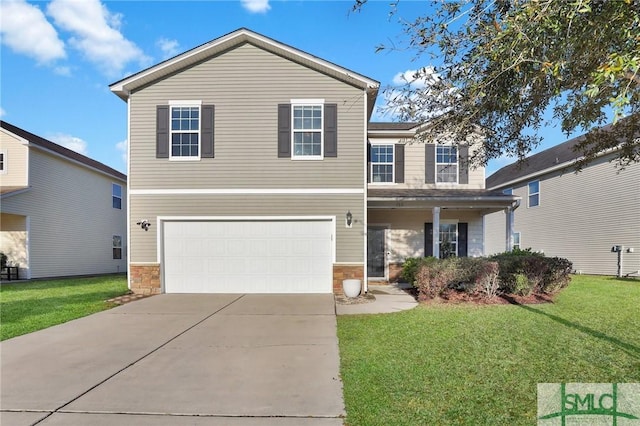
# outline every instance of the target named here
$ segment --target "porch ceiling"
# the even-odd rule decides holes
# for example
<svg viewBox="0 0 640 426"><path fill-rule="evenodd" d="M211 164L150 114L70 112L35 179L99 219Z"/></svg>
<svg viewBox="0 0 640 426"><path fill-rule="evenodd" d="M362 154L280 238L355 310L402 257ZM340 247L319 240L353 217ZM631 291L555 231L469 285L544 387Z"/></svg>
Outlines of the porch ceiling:
<svg viewBox="0 0 640 426"><path fill-rule="evenodd" d="M481 189L410 189L376 188L368 190L368 207L376 209L396 209L400 208L417 209L429 209L435 207L439 207L443 209L474 210L481 210L484 214L502 210L513 205L521 198L517 196L504 194L500 191L493 191Z"/></svg>

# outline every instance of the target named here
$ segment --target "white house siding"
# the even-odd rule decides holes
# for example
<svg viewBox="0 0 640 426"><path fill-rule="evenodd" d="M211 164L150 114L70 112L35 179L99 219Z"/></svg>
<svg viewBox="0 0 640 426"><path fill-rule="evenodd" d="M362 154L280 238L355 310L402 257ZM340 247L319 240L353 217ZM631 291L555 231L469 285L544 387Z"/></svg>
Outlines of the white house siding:
<svg viewBox="0 0 640 426"><path fill-rule="evenodd" d="M631 165L626 170L620 171L604 157L577 174L555 172L540 177L540 206L527 208L527 183L538 178L534 178L504 187L513 188L514 194L522 197L523 203L515 212L514 232L521 232L521 247L544 251L545 255L565 257L572 261L575 270L587 274L615 275L617 271L617 255L611 252L612 245L622 245L635 248L635 253L624 253L624 274L640 270L640 164ZM486 228L487 252L492 253L504 251L504 213L500 212L488 216L485 223Z"/></svg>
<svg viewBox="0 0 640 426"><path fill-rule="evenodd" d="M402 263L407 257L421 257L425 255L424 245L425 239L424 231L425 223L433 221L431 210L403 209L386 210L382 209L370 209L368 216L368 225L384 225L388 226L386 237L388 255L387 263ZM468 223L468 256L476 257L483 255L483 228L482 217L480 213L457 210L442 210L440 217L441 224L448 221Z"/></svg>
<svg viewBox="0 0 640 426"><path fill-rule="evenodd" d="M5 154L4 172L0 172L0 185L4 187L23 187L28 185L28 148L22 140L0 129L0 151Z"/></svg>
<svg viewBox="0 0 640 426"><path fill-rule="evenodd" d="M35 148L31 148L29 169L31 190L2 200L2 212L28 217L30 273L30 278L125 272L126 268L126 183ZM123 205L121 210L112 208L112 183L119 183L123 189ZM123 260L112 260L112 235L120 235L123 240Z"/></svg>
<svg viewBox="0 0 640 426"><path fill-rule="evenodd" d="M131 263L157 262L157 244L154 226L146 233L133 225L141 218L155 218L162 215L277 215L282 216L329 215L338 217L337 262L363 262L364 231L355 227L344 230L344 216L349 209L356 218L363 219L364 197L364 163L365 155L364 132L366 95L362 90L249 44L244 44L135 92L130 96L130 167L129 188L133 191L180 189L247 189L251 190L296 189L331 189L360 190L360 194L302 194L281 196L248 194L231 196L209 195L131 195L132 246ZM338 104L338 156L317 161L299 161L277 157L277 104L288 103L293 99L323 99L326 104ZM203 105L215 104L215 157L193 162L156 159L156 105L168 105L170 100L201 100Z"/></svg>

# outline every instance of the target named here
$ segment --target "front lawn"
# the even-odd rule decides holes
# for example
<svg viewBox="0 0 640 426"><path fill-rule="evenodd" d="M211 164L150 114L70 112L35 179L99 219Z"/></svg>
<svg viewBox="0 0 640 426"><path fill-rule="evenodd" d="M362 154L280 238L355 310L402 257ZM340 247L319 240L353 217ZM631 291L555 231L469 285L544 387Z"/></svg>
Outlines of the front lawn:
<svg viewBox="0 0 640 426"><path fill-rule="evenodd" d="M0 341L62 323L113 307L114 305L105 301L128 292L126 275L111 275L90 278L77 278L35 281L23 283L1 283L0 288Z"/></svg>
<svg viewBox="0 0 640 426"><path fill-rule="evenodd" d="M586 382L597 383L640 382L640 281L576 275L570 285L559 294L553 304L519 306L513 305L490 305L482 306L435 304L422 305L412 310L394 314L350 316L338 316L338 331L341 359L341 368L348 425L435 425L439 424L530 425L536 423L536 383Z"/></svg>

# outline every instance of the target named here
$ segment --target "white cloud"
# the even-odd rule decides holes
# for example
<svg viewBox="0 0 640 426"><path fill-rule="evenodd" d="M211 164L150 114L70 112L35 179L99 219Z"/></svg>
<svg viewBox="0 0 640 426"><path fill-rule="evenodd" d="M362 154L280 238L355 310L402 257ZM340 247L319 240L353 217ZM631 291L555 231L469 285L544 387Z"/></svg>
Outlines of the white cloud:
<svg viewBox="0 0 640 426"><path fill-rule="evenodd" d="M67 148L84 155L88 154L87 147L88 149L87 142L77 137L71 135L60 133L47 137L52 141Z"/></svg>
<svg viewBox="0 0 640 426"><path fill-rule="evenodd" d="M128 156L128 140L126 139L116 144L116 149L121 152L122 157L121 157L125 165L127 164Z"/></svg>
<svg viewBox="0 0 640 426"><path fill-rule="evenodd" d="M242 7L252 13L265 13L271 9L271 7L269 4L269 0L241 0Z"/></svg>
<svg viewBox="0 0 640 426"><path fill-rule="evenodd" d="M120 74L126 65L135 60L142 66L146 66L150 60L139 47L124 37L120 30L122 15L112 13L98 0L53 0L48 6L47 11L57 26L74 34L69 40L70 44L85 55L88 60L94 63L105 73L109 76L114 76Z"/></svg>
<svg viewBox="0 0 640 426"><path fill-rule="evenodd" d="M71 68L68 66L56 66L58 67L54 67L54 73L63 76L71 76Z"/></svg>
<svg viewBox="0 0 640 426"><path fill-rule="evenodd" d="M439 75L432 66L428 66L419 70L406 70L406 71L397 73L394 77L392 81L393 84L399 86L409 84L413 87L418 88L423 88L440 80L440 76Z"/></svg>
<svg viewBox="0 0 640 426"><path fill-rule="evenodd" d="M177 40L171 40L164 38L160 38L155 44L160 48L163 53L163 59L167 59L176 55L179 53L179 44Z"/></svg>
<svg viewBox="0 0 640 426"><path fill-rule="evenodd" d="M66 57L64 44L59 38L55 29L47 20L44 14L37 6L30 4L23 0L1 0L0 5L0 32L3 43L16 52L32 57L39 63L44 64Z"/></svg>

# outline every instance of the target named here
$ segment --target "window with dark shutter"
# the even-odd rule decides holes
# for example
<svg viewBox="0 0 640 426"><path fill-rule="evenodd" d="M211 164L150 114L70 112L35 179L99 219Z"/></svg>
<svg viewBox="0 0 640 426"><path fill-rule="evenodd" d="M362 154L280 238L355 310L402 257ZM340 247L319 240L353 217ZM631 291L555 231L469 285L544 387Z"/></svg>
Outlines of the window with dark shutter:
<svg viewBox="0 0 640 426"><path fill-rule="evenodd" d="M458 257L468 257L468 223L458 223L458 239L457 243L458 247Z"/></svg>
<svg viewBox="0 0 640 426"><path fill-rule="evenodd" d="M428 257L433 256L433 223L425 223L425 257Z"/></svg>
<svg viewBox="0 0 640 426"><path fill-rule="evenodd" d="M170 121L169 116L169 105L157 105L156 124L156 158L169 158L169 140L170 136L169 125Z"/></svg>
<svg viewBox="0 0 640 426"><path fill-rule="evenodd" d="M325 104L324 107L324 157L337 157L337 104Z"/></svg>
<svg viewBox="0 0 640 426"><path fill-rule="evenodd" d="M394 153L395 157L395 183L404 183L405 171L405 144L396 144Z"/></svg>
<svg viewBox="0 0 640 426"><path fill-rule="evenodd" d="M459 181L458 179L459 184L469 184L469 164L468 160L469 154L469 149L468 145L461 145L458 147L459 155Z"/></svg>
<svg viewBox="0 0 640 426"><path fill-rule="evenodd" d="M291 158L291 104L278 104L278 111L278 158Z"/></svg>
<svg viewBox="0 0 640 426"><path fill-rule="evenodd" d="M202 105L202 112L201 135L201 158L214 158L214 138L215 116L215 109L214 105Z"/></svg>
<svg viewBox="0 0 640 426"><path fill-rule="evenodd" d="M435 151L436 149L434 144L425 144L425 183L430 184L435 183Z"/></svg>

